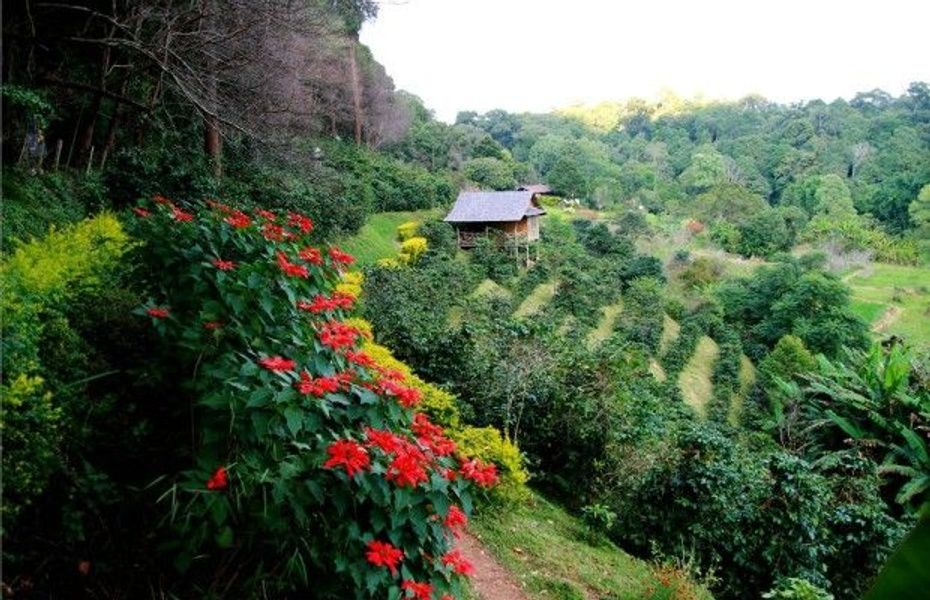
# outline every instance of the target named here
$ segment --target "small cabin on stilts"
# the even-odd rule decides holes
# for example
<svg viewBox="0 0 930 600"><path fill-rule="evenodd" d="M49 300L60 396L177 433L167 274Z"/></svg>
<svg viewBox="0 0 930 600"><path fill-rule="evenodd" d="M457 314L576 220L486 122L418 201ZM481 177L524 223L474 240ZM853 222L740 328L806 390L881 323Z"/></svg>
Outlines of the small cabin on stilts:
<svg viewBox="0 0 930 600"><path fill-rule="evenodd" d="M444 220L452 225L456 229L459 248L471 250L482 237L496 237L502 239L507 246L512 248L516 257L526 264L531 264L538 255L534 257L531 252L532 243L540 238L540 217L545 214L537 199L537 193L529 190L521 191L470 191L460 193L453 207Z"/></svg>

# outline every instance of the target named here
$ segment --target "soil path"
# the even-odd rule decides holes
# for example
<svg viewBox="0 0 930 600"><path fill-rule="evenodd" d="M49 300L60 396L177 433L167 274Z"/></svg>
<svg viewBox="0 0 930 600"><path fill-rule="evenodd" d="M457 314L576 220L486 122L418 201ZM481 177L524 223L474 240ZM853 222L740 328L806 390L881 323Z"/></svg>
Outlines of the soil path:
<svg viewBox="0 0 930 600"><path fill-rule="evenodd" d="M458 547L465 558L473 564L475 572L471 579L472 588L482 600L529 600L511 573L506 570L483 546L479 541L470 534L466 533L458 541Z"/></svg>
<svg viewBox="0 0 930 600"><path fill-rule="evenodd" d="M884 313L874 324L872 327L872 331L878 333L882 332L899 318L903 310L901 307L895 306L890 306Z"/></svg>

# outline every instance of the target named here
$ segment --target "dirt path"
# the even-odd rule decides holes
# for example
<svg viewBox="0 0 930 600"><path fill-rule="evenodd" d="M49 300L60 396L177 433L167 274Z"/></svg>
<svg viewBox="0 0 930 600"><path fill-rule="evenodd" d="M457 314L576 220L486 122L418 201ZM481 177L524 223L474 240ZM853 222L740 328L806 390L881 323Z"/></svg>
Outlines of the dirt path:
<svg viewBox="0 0 930 600"><path fill-rule="evenodd" d="M515 578L492 556L488 552L477 539L470 534L466 533L459 540L458 547L466 559L470 561L475 567L475 573L471 580L472 587L482 600L528 600Z"/></svg>
<svg viewBox="0 0 930 600"><path fill-rule="evenodd" d="M874 324L872 327L872 331L878 333L882 332L899 318L903 310L901 307L895 306L890 306Z"/></svg>

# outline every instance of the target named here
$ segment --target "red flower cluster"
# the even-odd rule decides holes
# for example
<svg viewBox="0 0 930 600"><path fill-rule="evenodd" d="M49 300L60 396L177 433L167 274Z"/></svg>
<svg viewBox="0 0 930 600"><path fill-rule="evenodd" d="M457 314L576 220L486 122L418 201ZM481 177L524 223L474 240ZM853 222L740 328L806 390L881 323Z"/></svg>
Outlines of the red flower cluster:
<svg viewBox="0 0 930 600"><path fill-rule="evenodd" d="M347 360L352 363L367 368L374 368L378 365L370 355L363 351L350 351L345 354Z"/></svg>
<svg viewBox="0 0 930 600"><path fill-rule="evenodd" d="M321 397L328 393L332 393L337 391L344 386L343 379L338 375L334 376L313 378L306 371L302 371L300 375L300 381L294 385L302 395L312 395L317 397Z"/></svg>
<svg viewBox="0 0 930 600"><path fill-rule="evenodd" d="M258 361L260 366L268 370L275 372L279 372L294 371L296 364L294 360L289 359L279 356L273 356L264 358Z"/></svg>
<svg viewBox="0 0 930 600"><path fill-rule="evenodd" d="M235 212L231 207L225 204L212 199L207 199L205 203L213 209L217 210L226 214L231 214Z"/></svg>
<svg viewBox="0 0 930 600"><path fill-rule="evenodd" d="M333 469L342 466L345 470L350 478L356 473L366 470L370 464L370 458L366 449L360 444L351 440L338 440L329 445L327 452L329 458L323 465L324 468Z"/></svg>
<svg viewBox="0 0 930 600"><path fill-rule="evenodd" d="M343 293L335 292L329 297L319 294L313 298L313 302L297 301L297 307L302 310L314 313L326 312L330 312L340 308L348 310L352 308L354 301L353 297Z"/></svg>
<svg viewBox="0 0 930 600"><path fill-rule="evenodd" d="M461 460L460 471L463 477L472 481L483 487L491 487L496 484L498 480L498 476L495 464L485 464L479 458L474 458L469 460Z"/></svg>
<svg viewBox="0 0 930 600"><path fill-rule="evenodd" d="M189 222L194 219L194 215L191 213L185 211L176 206L171 206L172 215L175 220L181 222Z"/></svg>
<svg viewBox="0 0 930 600"><path fill-rule="evenodd" d="M220 465L206 483L207 490L216 491L227 489L228 484L228 475L225 467L221 466Z"/></svg>
<svg viewBox="0 0 930 600"><path fill-rule="evenodd" d="M139 217L143 218L151 216L151 212L143 207L133 207L132 209L135 214Z"/></svg>
<svg viewBox="0 0 930 600"><path fill-rule="evenodd" d="M337 321L331 321L324 324L318 335L321 343L326 346L336 351L345 348L353 346L360 334L358 329L345 323Z"/></svg>
<svg viewBox="0 0 930 600"><path fill-rule="evenodd" d="M453 531L453 533L467 525L468 521L467 515L456 505L451 505L443 522L446 527Z"/></svg>
<svg viewBox="0 0 930 600"><path fill-rule="evenodd" d="M309 234L313 229L314 225L312 220L307 216L297 213L292 212L288 214L288 219L287 224L300 230L304 234Z"/></svg>
<svg viewBox="0 0 930 600"><path fill-rule="evenodd" d="M159 194L155 194L153 197L153 201L157 204L168 206L172 206L174 205L173 201Z"/></svg>
<svg viewBox="0 0 930 600"><path fill-rule="evenodd" d="M388 543L375 540L371 540L367 545L368 550L366 554L367 561L371 564L377 566L387 567L393 576L397 576L397 566L403 558L404 554L401 550Z"/></svg>
<svg viewBox="0 0 930 600"><path fill-rule="evenodd" d="M308 267L289 262L286 255L280 251L277 254L277 262L282 271L287 275L292 277L307 278L309 277Z"/></svg>
<svg viewBox="0 0 930 600"><path fill-rule="evenodd" d="M474 574L474 568L472 564L463 557L458 549L454 549L443 556L441 560L444 565L452 567L453 572L462 575L469 576Z"/></svg>
<svg viewBox="0 0 930 600"><path fill-rule="evenodd" d="M390 431L370 428L365 428L365 434L369 447L374 447L379 449L386 454L395 454L403 449L407 441L403 438Z"/></svg>
<svg viewBox="0 0 930 600"><path fill-rule="evenodd" d="M170 313L169 309L166 307L152 307L146 311L148 315L154 318L161 319L167 318Z"/></svg>
<svg viewBox="0 0 930 600"><path fill-rule="evenodd" d="M307 247L298 252L299 258L311 264L318 265L322 265L323 262L321 253L317 248Z"/></svg>
<svg viewBox="0 0 930 600"><path fill-rule="evenodd" d="M351 255L335 247L331 247L328 252L330 257L334 263L349 265L355 262L355 258Z"/></svg>
<svg viewBox="0 0 930 600"><path fill-rule="evenodd" d="M426 455L412 443L402 440L402 447L396 454L389 466L385 475L386 479L401 487L416 487L419 483L428 481L429 477L425 468L428 462Z"/></svg>
<svg viewBox="0 0 930 600"><path fill-rule="evenodd" d="M418 582L411 580L404 580L401 585L401 588L406 592L410 592L414 595L410 596L416 600L430 600L433 591L433 587L430 583L422 582Z"/></svg>
<svg viewBox="0 0 930 600"><path fill-rule="evenodd" d="M251 219L247 214L239 210L234 210L223 220L235 228L245 228L251 225Z"/></svg>
<svg viewBox="0 0 930 600"><path fill-rule="evenodd" d="M275 242L279 242L290 238L291 234L285 230L282 226L272 223L265 223L262 228L262 234L265 239Z"/></svg>
<svg viewBox="0 0 930 600"><path fill-rule="evenodd" d="M277 216L271 211L264 209L257 209L255 212L258 216L268 221L272 221L276 220Z"/></svg>
<svg viewBox="0 0 930 600"><path fill-rule="evenodd" d="M382 390L385 393L396 397L399 404L407 408L411 408L415 406L420 402L422 395L420 391L414 388L405 386L391 379L385 379L380 382Z"/></svg>
<svg viewBox="0 0 930 600"><path fill-rule="evenodd" d="M218 269L224 271L229 271L235 269L237 265L236 266L236 262L219 259L212 259L211 263Z"/></svg>
<svg viewBox="0 0 930 600"><path fill-rule="evenodd" d="M453 441L444 436L444 431L441 427L430 422L427 416L421 413L417 413L414 418L412 429L419 441L433 453L438 456L446 456L455 452L456 446Z"/></svg>
<svg viewBox="0 0 930 600"><path fill-rule="evenodd" d="M223 325L223 321L209 321L203 323L204 328L208 330L216 330L221 329Z"/></svg>

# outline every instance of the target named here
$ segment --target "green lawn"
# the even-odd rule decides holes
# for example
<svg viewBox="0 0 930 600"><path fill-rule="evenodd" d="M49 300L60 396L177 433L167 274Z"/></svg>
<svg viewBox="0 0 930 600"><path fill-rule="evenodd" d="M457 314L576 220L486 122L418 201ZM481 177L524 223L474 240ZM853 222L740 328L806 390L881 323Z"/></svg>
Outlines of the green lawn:
<svg viewBox="0 0 930 600"><path fill-rule="evenodd" d="M703 335L699 340L694 352L679 376L679 385L684 401L695 410L699 417L705 418L707 414L707 405L713 394L712 376L715 362L719 354L719 348L715 341L709 337Z"/></svg>
<svg viewBox="0 0 930 600"><path fill-rule="evenodd" d="M339 241L339 246L356 257L358 266L372 265L382 258L389 258L396 255L400 246L397 240L397 226L408 221L423 221L439 214L434 210L427 210L407 212L393 212L377 213L370 216L357 234Z"/></svg>
<svg viewBox="0 0 930 600"><path fill-rule="evenodd" d="M513 507L490 509L472 519L470 529L506 569L512 573L532 600L575 600L600 599L619 600L673 598L690 598L711 599L710 594L670 567L659 567L630 556L599 535L590 532L580 521L540 496L533 496L529 503Z"/></svg>
<svg viewBox="0 0 930 600"><path fill-rule="evenodd" d="M872 325L876 335L898 335L914 345L926 347L930 346L930 266L903 266L876 263L844 278L852 291L852 309L860 316Z"/></svg>

